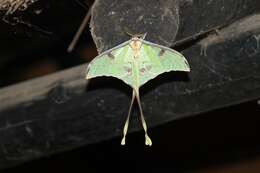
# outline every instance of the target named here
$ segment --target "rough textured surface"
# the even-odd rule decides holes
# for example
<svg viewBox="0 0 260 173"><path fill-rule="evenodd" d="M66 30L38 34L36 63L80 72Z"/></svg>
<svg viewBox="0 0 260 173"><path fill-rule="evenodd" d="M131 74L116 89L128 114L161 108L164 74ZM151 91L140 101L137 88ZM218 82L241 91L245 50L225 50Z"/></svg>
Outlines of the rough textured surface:
<svg viewBox="0 0 260 173"><path fill-rule="evenodd" d="M110 78L103 78L91 81L86 92L87 83L84 79L84 71L86 64L72 69L2 89L0 93L1 106L0 115L0 139L1 143L0 160L2 167L8 166L59 151L104 140L116 136L121 135L123 123L127 112L131 91L125 84L118 80ZM256 50L258 41L252 35L244 34L235 39L227 41L221 44L209 45L206 56L200 53L201 45L195 45L183 52L187 57L193 70L190 74L188 78L181 73L177 74L171 73L166 74L158 78L147 84L141 89L143 109L150 127L177 119L248 100L255 99L260 96L260 63L259 59L260 53ZM132 121L130 131L136 130L140 128L136 114Z"/></svg>
<svg viewBox="0 0 260 173"><path fill-rule="evenodd" d="M92 35L97 47L99 52L106 50L113 47L124 40L127 40L131 37L126 33L135 34L142 34L147 33L148 39L153 41L157 40L157 42L166 46L170 46L172 42L173 42L178 31L179 23L179 8L178 1L174 0L168 0L160 1L156 0L134 1L123 0L110 1L96 0L94 4L92 12L91 27Z"/></svg>
<svg viewBox="0 0 260 173"><path fill-rule="evenodd" d="M260 1L242 0L221 0L217 1L207 0L199 0L195 1L191 0L175 0L159 1L155 0L129 1L118 2L113 0L101 1L103 0L97 0L92 11L91 29L93 38L99 52L109 49L122 42L129 39L129 37L125 32L125 28L131 32L136 33L143 33L147 32L146 40L167 46L172 45L175 41L219 25L227 24L260 10Z"/></svg>
<svg viewBox="0 0 260 173"><path fill-rule="evenodd" d="M0 11L0 77L0 88L5 84L5 78L9 78L11 74L5 74L8 69L17 68L16 64L25 64L30 62L30 61L42 59L46 57L52 57L56 59L62 58L63 61L74 59L72 55L67 53L65 49L66 49L82 20L83 19L88 7L84 8L77 3L80 0L58 1L45 1L40 0L28 6L26 10L22 11L18 10L12 14L8 15L5 15L6 11ZM65 48L61 50L64 46Z"/></svg>
<svg viewBox="0 0 260 173"><path fill-rule="evenodd" d="M37 1L38 0L0 0L0 11L4 11L5 13L5 15L9 15L15 13L17 11L23 11L27 9L30 5Z"/></svg>
<svg viewBox="0 0 260 173"><path fill-rule="evenodd" d="M177 38L181 38L191 35L207 28L227 22L231 24L220 30L218 35L211 35L197 43L190 43L182 52L187 58L191 66L191 72L188 76L182 73L170 73L163 75L148 83L141 90L141 97L144 111L149 127L151 127L188 116L193 116L199 113L258 98L260 94L260 86L259 17L256 13L260 11L259 1L236 0L220 1L180 1L180 21ZM121 135L123 123L126 117L130 99L131 89L120 81L112 78L102 78L91 81L87 89L87 83L84 78L84 72L87 64L74 68L5 88L0 90L0 167L3 168L44 156L84 145L91 144L117 136ZM106 30L94 31L97 37L102 38L98 46L100 50L112 47L125 38L120 36L121 32L115 32L113 27L106 25ZM135 111L131 124L130 131L138 130L140 126ZM152 35L154 36L152 41L157 42L162 29ZM47 51L50 46L41 46L37 50ZM211 11L220 9L224 9L222 13L218 12L214 13ZM153 27L144 26L150 33ZM170 39L174 39L174 35L168 35ZM120 7L126 9L122 2ZM243 28L244 24L248 25L247 29ZM111 18L103 17L109 20Z"/></svg>

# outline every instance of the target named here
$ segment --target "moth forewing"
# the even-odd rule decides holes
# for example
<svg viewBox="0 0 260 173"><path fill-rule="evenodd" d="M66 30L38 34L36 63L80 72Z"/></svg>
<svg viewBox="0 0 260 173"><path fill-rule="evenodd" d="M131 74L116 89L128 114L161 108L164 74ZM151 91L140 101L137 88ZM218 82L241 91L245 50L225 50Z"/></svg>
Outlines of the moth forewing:
<svg viewBox="0 0 260 173"><path fill-rule="evenodd" d="M116 57L114 54L118 53L116 52L122 50L124 47L129 45L130 40L128 40L114 47L103 52L94 58L88 65L86 72L86 79L90 79L96 77L105 76L109 76L116 77L118 76L113 76L113 74L107 74L107 70L105 69L112 69L116 67L114 67L117 63L106 63L108 62L107 59L110 59L111 61L114 60L114 62L117 62L120 57ZM96 71L95 75L93 75L92 71ZM97 61L97 60L100 60L98 64Z"/></svg>
<svg viewBox="0 0 260 173"><path fill-rule="evenodd" d="M190 71L190 67L186 59L182 54L177 51L167 47L160 45L147 41L143 40L143 45L147 45L151 47L151 49L154 49L156 53L156 55L162 63L165 59L166 59L170 60L168 65L171 65L176 64L180 66L171 66L173 72L174 71L184 71L188 72Z"/></svg>
<svg viewBox="0 0 260 173"><path fill-rule="evenodd" d="M106 51L101 54L91 61L87 67L86 78L89 79L96 77L106 76L113 77L117 78L121 80L132 87L132 83L133 83L131 75L132 71L131 63L127 57L131 57L132 53L132 51L129 45L129 41L120 44L120 45Z"/></svg>

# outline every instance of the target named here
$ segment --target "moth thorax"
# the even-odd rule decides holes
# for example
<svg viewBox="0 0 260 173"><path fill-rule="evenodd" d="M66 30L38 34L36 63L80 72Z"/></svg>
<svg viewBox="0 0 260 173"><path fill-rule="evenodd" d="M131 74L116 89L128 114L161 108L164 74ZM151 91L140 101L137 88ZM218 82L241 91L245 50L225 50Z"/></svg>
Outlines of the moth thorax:
<svg viewBox="0 0 260 173"><path fill-rule="evenodd" d="M137 58L139 53L140 47L141 49L142 42L138 39L132 39L130 43L130 45L133 51L134 57L135 58Z"/></svg>
<svg viewBox="0 0 260 173"><path fill-rule="evenodd" d="M141 48L142 42L139 40L132 40L130 43L131 48L135 51L137 51Z"/></svg>

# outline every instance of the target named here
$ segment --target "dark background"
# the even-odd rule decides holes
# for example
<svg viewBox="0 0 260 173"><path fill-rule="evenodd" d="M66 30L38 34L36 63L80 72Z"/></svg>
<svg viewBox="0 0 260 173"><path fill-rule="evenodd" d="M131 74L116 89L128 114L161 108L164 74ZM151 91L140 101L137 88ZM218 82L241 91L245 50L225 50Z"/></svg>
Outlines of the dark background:
<svg viewBox="0 0 260 173"><path fill-rule="evenodd" d="M10 172L95 172L107 171L126 172L160 172L196 172L200 173L207 172L229 172L233 173L260 172L260 148L259 133L260 107L256 99L237 100L238 104L208 111L174 121L169 121L149 129L154 145L150 148L144 146L143 131L133 132L128 135L128 143L125 147L120 146L120 137L109 137L110 139L98 141L91 144L57 149L57 151L21 161L16 162L2 172ZM73 36L92 2L78 1L57 2L53 0L46 2L40 0L33 4L25 11L17 11L0 21L0 51L0 87L4 88L27 80L49 74L88 62L96 56L97 52L88 27L85 30L75 50L71 53L67 53L66 50ZM180 33L176 38L183 38L191 34L188 30L190 20L199 21L198 16L193 7L188 6L187 11L181 11L182 15L193 13L193 19L181 20ZM256 13L258 9L254 9L252 4L240 1L239 3L252 5L247 12L241 13L241 17ZM214 25L212 21L223 22L220 18L212 18L203 21L201 25ZM202 27L194 26L191 32L198 33ZM198 7L205 2L198 1L193 5ZM104 39L104 42L108 48L111 44ZM228 0L225 5L229 7L232 2ZM237 20L231 16L230 22ZM187 45L178 49L185 50ZM209 10L205 15L211 14Z"/></svg>

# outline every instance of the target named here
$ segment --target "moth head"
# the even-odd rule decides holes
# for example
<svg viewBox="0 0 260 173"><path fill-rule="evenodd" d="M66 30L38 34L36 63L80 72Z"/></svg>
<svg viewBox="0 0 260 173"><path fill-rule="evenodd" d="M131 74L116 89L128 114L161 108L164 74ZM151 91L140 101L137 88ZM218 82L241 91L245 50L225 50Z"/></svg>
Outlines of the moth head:
<svg viewBox="0 0 260 173"><path fill-rule="evenodd" d="M128 32L126 32L130 37L131 35L131 40L130 45L132 49L136 52L141 48L142 44L142 40L144 40L147 34L148 33L140 34L132 34Z"/></svg>
<svg viewBox="0 0 260 173"><path fill-rule="evenodd" d="M132 39L130 40L135 41L140 40L144 40L147 34L148 33L143 33L145 34L139 34L131 35L132 37Z"/></svg>
<svg viewBox="0 0 260 173"><path fill-rule="evenodd" d="M136 37L140 39L145 39L145 38L147 34L147 32L145 33L140 33L136 34L138 33L134 34L134 32L129 30L128 28L124 27L123 29L126 34L132 38Z"/></svg>

